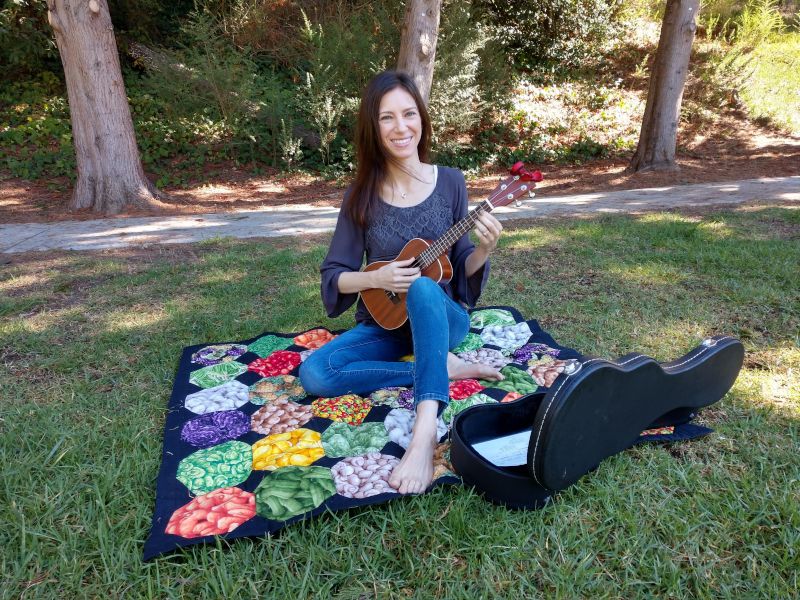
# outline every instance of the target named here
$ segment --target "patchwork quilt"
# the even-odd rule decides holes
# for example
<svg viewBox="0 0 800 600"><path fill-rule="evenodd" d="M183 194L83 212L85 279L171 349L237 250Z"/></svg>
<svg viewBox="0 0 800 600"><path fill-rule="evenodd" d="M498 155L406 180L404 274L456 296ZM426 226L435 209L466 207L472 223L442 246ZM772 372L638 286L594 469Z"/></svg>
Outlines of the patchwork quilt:
<svg viewBox="0 0 800 600"><path fill-rule="evenodd" d="M293 522L329 511L385 502L400 495L387 483L390 475L408 445L414 420L412 388L381 388L364 397L350 394L328 399L307 395L297 376L300 364L313 352L338 335L321 327L297 334L265 333L250 340L186 347L182 354L166 417L161 468L158 476L152 530L144 548L144 560L183 546L216 540L270 534ZM506 376L503 381L462 380L450 383L450 402L438 422L440 441L435 454L434 485L461 483L449 462L448 431L457 413L475 404L507 402L550 385L563 370L565 360L582 357L576 350L559 345L533 320L527 321L511 307L488 307L471 311L471 331L455 352L466 361L492 364ZM644 432L638 441L686 439L707 433L709 429L688 425Z"/></svg>

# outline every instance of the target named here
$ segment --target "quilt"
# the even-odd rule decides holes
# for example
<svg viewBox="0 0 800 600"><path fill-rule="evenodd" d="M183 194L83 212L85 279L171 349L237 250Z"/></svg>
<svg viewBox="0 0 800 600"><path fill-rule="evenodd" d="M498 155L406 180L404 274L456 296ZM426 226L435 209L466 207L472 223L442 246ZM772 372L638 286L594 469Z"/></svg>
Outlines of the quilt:
<svg viewBox="0 0 800 600"><path fill-rule="evenodd" d="M180 547L222 539L268 535L296 521L332 511L385 502L400 496L387 482L408 444L414 420L412 388L381 388L366 396L349 394L329 399L307 395L297 376L301 362L339 333L320 327L294 334L268 332L249 340L189 346L183 350L166 415L162 461L156 485L156 499L151 531L143 551L145 560ZM579 351L560 345L532 319L527 321L513 307L493 306L470 311L470 333L454 352L466 361L487 363L499 368L506 378L498 383L471 379L450 382L450 402L438 421L440 441L435 453L434 486L460 483L449 462L448 432L457 413L477 404L507 402L551 385L569 359L582 359ZM637 442L687 439L707 433L711 430L690 424L644 432Z"/></svg>

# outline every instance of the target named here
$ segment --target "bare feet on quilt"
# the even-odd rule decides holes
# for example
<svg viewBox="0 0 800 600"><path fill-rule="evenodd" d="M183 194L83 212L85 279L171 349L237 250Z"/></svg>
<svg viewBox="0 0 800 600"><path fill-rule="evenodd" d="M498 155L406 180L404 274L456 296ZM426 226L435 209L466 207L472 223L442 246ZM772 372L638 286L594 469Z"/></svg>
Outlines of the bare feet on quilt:
<svg viewBox="0 0 800 600"><path fill-rule="evenodd" d="M416 411L416 417L411 440L400 462L394 469L389 479L389 484L401 494L419 494L424 492L432 482L433 474L433 461L434 451L438 440L437 433L437 424L438 402L434 400L428 400L418 403Z"/></svg>
<svg viewBox="0 0 800 600"><path fill-rule="evenodd" d="M448 353L447 364L448 377L452 380L469 379L476 378L496 381L503 380L504 376L496 369L488 365L483 364L469 363L459 358L454 353Z"/></svg>

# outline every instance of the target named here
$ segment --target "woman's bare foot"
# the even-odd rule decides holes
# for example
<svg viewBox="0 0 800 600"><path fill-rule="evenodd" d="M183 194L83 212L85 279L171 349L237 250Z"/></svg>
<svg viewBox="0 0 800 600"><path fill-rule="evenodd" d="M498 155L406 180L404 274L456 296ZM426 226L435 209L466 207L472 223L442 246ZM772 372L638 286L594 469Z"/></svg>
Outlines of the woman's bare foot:
<svg viewBox="0 0 800 600"><path fill-rule="evenodd" d="M448 353L447 360L447 370L449 379L454 380L477 378L496 381L504 380L504 376L496 369L488 365L472 363L469 363L459 358L454 353Z"/></svg>
<svg viewBox="0 0 800 600"><path fill-rule="evenodd" d="M417 413L411 440L400 462L394 469L389 479L388 483L401 494L416 494L423 493L431 484L433 476L433 458L436 445L438 441L437 434L437 424L438 402L434 400L428 400L418 403L416 411Z"/></svg>

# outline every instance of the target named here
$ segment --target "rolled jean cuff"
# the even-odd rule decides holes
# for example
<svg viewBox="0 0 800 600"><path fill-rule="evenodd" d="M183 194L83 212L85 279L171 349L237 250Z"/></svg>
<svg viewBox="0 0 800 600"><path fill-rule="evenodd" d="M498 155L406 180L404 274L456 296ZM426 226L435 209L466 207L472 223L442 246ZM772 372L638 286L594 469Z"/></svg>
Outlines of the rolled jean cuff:
<svg viewBox="0 0 800 600"><path fill-rule="evenodd" d="M420 397L415 397L414 403L415 407L422 401L434 400L439 403L437 414L437 416L440 416L449 403L449 397L440 394L434 393L426 393L419 396Z"/></svg>

